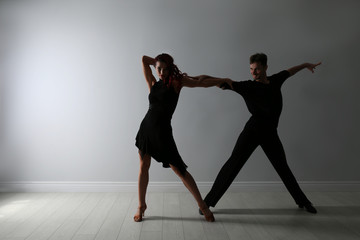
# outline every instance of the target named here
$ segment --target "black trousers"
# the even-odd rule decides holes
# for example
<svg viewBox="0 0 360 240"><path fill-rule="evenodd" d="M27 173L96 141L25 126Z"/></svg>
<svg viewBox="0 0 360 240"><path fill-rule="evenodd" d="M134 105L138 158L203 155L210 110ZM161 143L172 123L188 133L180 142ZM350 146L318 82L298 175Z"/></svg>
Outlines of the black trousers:
<svg viewBox="0 0 360 240"><path fill-rule="evenodd" d="M287 189L297 204L302 205L310 203L297 182L287 163L285 153L281 142L278 135L276 127L270 127L254 123L250 120L246 125L244 129L241 133L230 157L221 169L217 176L212 188L205 198L205 202L210 206L214 207L229 187L254 150L260 145L263 150L284 183Z"/></svg>

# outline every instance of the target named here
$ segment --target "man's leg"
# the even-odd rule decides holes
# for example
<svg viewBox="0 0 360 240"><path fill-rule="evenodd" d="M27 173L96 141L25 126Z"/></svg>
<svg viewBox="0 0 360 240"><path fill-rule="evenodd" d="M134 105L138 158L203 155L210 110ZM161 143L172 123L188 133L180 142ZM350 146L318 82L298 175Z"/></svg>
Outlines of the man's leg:
<svg viewBox="0 0 360 240"><path fill-rule="evenodd" d="M309 204L311 204L301 189L299 185L289 167L287 163L285 154L283 146L275 129L274 131L266 135L260 145L284 183L287 189L298 205L303 206Z"/></svg>
<svg viewBox="0 0 360 240"><path fill-rule="evenodd" d="M210 191L204 199L208 206L214 207L229 187L245 163L250 156L258 145L256 137L251 129L245 128L240 135L238 139L231 155L227 162L223 166L218 174L214 183Z"/></svg>

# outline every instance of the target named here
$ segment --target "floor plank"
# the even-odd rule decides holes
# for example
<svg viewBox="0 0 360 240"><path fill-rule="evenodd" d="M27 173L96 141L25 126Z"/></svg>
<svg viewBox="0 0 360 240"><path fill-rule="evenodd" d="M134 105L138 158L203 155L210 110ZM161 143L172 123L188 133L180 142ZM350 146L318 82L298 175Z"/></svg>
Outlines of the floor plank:
<svg viewBox="0 0 360 240"><path fill-rule="evenodd" d="M116 240L119 234L121 227L122 226L130 206L134 194L130 193L121 193L117 198L108 216L99 230L99 231L95 239L96 240Z"/></svg>
<svg viewBox="0 0 360 240"><path fill-rule="evenodd" d="M136 210L138 206L138 198L137 194L134 194L131 201L130 206L128 210L125 218L120 230L117 240L139 240L140 238L141 229L143 224L143 222L134 222L133 217L136 212Z"/></svg>
<svg viewBox="0 0 360 240"><path fill-rule="evenodd" d="M73 237L80 228L86 219L96 207L101 199L104 197L104 193L89 193L85 199L82 203L66 220L54 233L49 239L50 240L69 240L73 238Z"/></svg>
<svg viewBox="0 0 360 240"><path fill-rule="evenodd" d="M73 193L75 194L70 194L70 198L66 200L66 202L55 212L38 228L33 232L32 233L26 240L45 240L49 239L54 232L63 224L66 220L80 205L84 200L88 194L78 193Z"/></svg>
<svg viewBox="0 0 360 240"><path fill-rule="evenodd" d="M13 239L11 238L20 239L24 239L28 237L35 231L51 216L61 207L64 205L71 196L71 194L58 194L55 199L54 199L47 204L39 211L33 215L28 219L19 225L12 233L8 235L5 239L8 238Z"/></svg>
<svg viewBox="0 0 360 240"><path fill-rule="evenodd" d="M99 230L105 221L106 218L109 213L110 210L114 204L119 193L103 193L103 197L99 202L94 210L87 217L75 235L72 239L75 240L85 239L83 237L84 234L86 237L86 239L95 239L96 236Z"/></svg>
<svg viewBox="0 0 360 240"><path fill-rule="evenodd" d="M181 217L181 213L179 193L165 193L164 196L163 220L163 224L162 239L171 240L184 240L184 234L183 223Z"/></svg>
<svg viewBox="0 0 360 240"><path fill-rule="evenodd" d="M59 195L60 194L52 193L41 194L39 193L30 193L26 194L19 194L19 199L14 201L15 205L19 203L22 207L16 208L16 211L3 222L1 223L0 228L0 239L12 238L16 237L21 238L22 236L26 237L26 234L30 234L33 229L34 231L34 225L31 226L33 217L37 215L37 221L38 219L39 213L41 218L42 209L46 208L50 209L53 208L57 209L54 203ZM12 206L4 206L7 208ZM67 197L64 194L63 197Z"/></svg>
<svg viewBox="0 0 360 240"><path fill-rule="evenodd" d="M184 236L185 240L199 240L206 239L206 237L204 229L201 221L204 221L202 216L199 215L198 211L198 207L195 200L191 194L189 193L182 193L180 196L180 201L181 217L183 222Z"/></svg>

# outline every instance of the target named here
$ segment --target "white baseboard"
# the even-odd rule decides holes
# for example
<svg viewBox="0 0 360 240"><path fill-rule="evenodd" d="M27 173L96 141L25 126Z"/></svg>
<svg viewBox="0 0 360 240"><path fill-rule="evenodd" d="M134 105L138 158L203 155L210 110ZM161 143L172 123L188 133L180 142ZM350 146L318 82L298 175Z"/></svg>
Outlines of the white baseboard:
<svg viewBox="0 0 360 240"><path fill-rule="evenodd" d="M46 182L42 181L34 182L29 182L0 182L0 192L137 192L137 182ZM339 181L335 182L325 181L317 181L311 182L309 181L299 182L301 188L305 191L360 191L360 181ZM282 182L273 181L253 182L233 182L228 191L232 192L247 191L286 191L286 189ZM150 182L148 188L148 192L186 192L187 190L181 182ZM208 192L214 182L196 182L201 192Z"/></svg>

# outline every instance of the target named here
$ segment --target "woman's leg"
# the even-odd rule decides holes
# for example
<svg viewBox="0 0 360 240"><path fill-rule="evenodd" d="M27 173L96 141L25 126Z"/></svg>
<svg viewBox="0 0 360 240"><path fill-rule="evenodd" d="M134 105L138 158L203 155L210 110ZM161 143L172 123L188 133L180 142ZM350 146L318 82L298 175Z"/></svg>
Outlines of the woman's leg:
<svg viewBox="0 0 360 240"><path fill-rule="evenodd" d="M143 212L145 211L146 207L146 202L145 200L146 192L149 180L149 171L151 160L151 156L147 155L142 156L139 152L140 164L140 170L138 180L138 196L139 204L137 212L133 219L136 221L141 221L142 219Z"/></svg>
<svg viewBox="0 0 360 240"><path fill-rule="evenodd" d="M204 202L199 191L194 179L193 178L191 174L187 171L183 174L174 166L172 165L170 165L173 170L180 178L186 187L192 194L197 202L199 206L199 207L203 207L205 203Z"/></svg>
<svg viewBox="0 0 360 240"><path fill-rule="evenodd" d="M199 207L203 212L208 221L215 221L214 220L214 219L211 212L206 204L202 198L198 188L195 181L190 173L187 170L183 175L179 170L179 169L172 165L170 165L173 170L180 178L186 187L191 193L194 197Z"/></svg>

